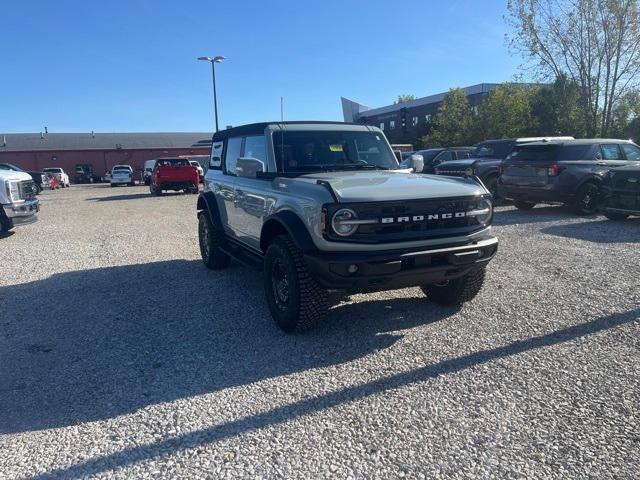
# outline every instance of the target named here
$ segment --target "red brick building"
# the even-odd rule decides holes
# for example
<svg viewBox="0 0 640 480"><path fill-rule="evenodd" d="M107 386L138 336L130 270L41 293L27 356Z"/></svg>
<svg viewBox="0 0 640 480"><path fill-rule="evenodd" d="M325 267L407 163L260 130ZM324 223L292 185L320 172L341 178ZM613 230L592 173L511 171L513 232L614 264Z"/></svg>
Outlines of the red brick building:
<svg viewBox="0 0 640 480"><path fill-rule="evenodd" d="M212 134L207 132L185 133L89 133L36 133L0 134L0 163L11 163L25 170L38 171L46 167L61 167L67 172L72 182L76 164L93 164L95 174L102 175L116 164L130 164L137 172L141 171L145 161L162 156L179 155L209 155Z"/></svg>

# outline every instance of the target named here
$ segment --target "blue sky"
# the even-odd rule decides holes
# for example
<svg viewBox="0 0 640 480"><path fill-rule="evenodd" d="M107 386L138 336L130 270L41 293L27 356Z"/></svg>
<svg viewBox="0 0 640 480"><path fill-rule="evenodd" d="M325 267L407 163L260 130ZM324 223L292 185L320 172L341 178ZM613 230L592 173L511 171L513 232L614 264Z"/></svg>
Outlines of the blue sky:
<svg viewBox="0 0 640 480"><path fill-rule="evenodd" d="M373 0L221 1L191 0L34 1L4 2L1 11L0 132L40 132L46 124L51 132L88 131L211 131L213 122L210 64L195 60L200 55L224 55L229 59L216 68L221 126L279 119L281 95L285 100L285 119L341 120L341 95L373 107L389 104L402 92L422 96L440 92L452 87L511 80L518 71L520 59L510 54L503 39L507 28L504 22L506 0L416 0L390 2Z"/></svg>

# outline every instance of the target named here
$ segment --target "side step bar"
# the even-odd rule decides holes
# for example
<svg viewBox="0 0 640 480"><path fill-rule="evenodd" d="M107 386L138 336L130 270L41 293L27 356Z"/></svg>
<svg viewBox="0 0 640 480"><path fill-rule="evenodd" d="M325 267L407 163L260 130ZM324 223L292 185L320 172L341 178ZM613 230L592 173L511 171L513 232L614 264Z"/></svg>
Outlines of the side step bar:
<svg viewBox="0 0 640 480"><path fill-rule="evenodd" d="M225 253L243 265L262 271L263 265L263 260L262 256L253 253L238 245L234 245L234 241L227 239L229 244L226 248L219 248Z"/></svg>

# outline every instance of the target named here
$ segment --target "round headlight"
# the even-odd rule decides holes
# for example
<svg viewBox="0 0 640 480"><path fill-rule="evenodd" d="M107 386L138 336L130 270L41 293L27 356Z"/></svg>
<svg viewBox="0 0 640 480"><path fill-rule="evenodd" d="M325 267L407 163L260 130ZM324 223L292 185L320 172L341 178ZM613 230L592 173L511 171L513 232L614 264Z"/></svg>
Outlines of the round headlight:
<svg viewBox="0 0 640 480"><path fill-rule="evenodd" d="M465 174L469 176L473 176L474 174L474 169L472 167L465 169Z"/></svg>
<svg viewBox="0 0 640 480"><path fill-rule="evenodd" d="M467 217L471 216L477 219L478 223L485 224L489 223L492 217L493 213L493 206L491 201L487 198L483 198L477 202L474 209L467 212Z"/></svg>
<svg viewBox="0 0 640 480"><path fill-rule="evenodd" d="M334 232L339 236L346 237L351 235L356 232L359 224L352 223L357 217L356 213L352 210L344 207L333 214L331 224Z"/></svg>

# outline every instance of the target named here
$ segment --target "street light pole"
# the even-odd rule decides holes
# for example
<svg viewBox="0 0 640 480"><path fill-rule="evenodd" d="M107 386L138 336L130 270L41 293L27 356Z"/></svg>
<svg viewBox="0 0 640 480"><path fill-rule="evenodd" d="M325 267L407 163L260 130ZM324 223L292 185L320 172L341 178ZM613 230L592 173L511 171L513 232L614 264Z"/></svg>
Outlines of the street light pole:
<svg viewBox="0 0 640 480"><path fill-rule="evenodd" d="M218 120L217 99L216 83L215 74L215 62L211 61L212 69L213 88L214 100L214 105L215 127L215 132L218 132L219 127L218 126Z"/></svg>
<svg viewBox="0 0 640 480"><path fill-rule="evenodd" d="M222 56L216 56L212 58L210 57L198 57L198 60L201 60L210 62L212 66L212 80L213 84L214 104L215 131L216 132L219 130L218 125L217 97L216 85L215 70L215 64L220 63L226 58Z"/></svg>

